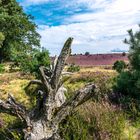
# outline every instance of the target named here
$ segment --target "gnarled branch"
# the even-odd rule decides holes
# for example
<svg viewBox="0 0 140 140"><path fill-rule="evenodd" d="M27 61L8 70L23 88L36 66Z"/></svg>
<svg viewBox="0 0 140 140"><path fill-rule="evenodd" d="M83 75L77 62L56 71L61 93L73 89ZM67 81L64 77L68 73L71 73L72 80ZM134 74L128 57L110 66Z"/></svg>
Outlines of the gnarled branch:
<svg viewBox="0 0 140 140"><path fill-rule="evenodd" d="M9 94L8 98L9 99L5 102L1 100L0 101L0 112L9 114L15 116L19 117L21 120L26 120L27 116L26 115L26 111L25 107L24 107L16 102L14 98Z"/></svg>
<svg viewBox="0 0 140 140"><path fill-rule="evenodd" d="M50 88L49 81L46 76L44 71L44 67L42 65L39 69L41 74L41 80L46 90L46 92L49 92Z"/></svg>
<svg viewBox="0 0 140 140"><path fill-rule="evenodd" d="M59 83L60 77L63 69L65 65L65 63L67 59L70 54L71 50L71 46L73 39L74 38L68 38L68 39L65 43L63 48L58 58L56 66L51 80L51 85L53 89L57 88L57 87Z"/></svg>
<svg viewBox="0 0 140 140"><path fill-rule="evenodd" d="M71 98L63 104L57 113L55 118L53 120L54 124L55 122L56 124L61 122L64 118L70 114L73 109L80 105L88 100L94 95L95 89L95 85L93 84L89 85L88 85L82 89L76 92L76 94Z"/></svg>

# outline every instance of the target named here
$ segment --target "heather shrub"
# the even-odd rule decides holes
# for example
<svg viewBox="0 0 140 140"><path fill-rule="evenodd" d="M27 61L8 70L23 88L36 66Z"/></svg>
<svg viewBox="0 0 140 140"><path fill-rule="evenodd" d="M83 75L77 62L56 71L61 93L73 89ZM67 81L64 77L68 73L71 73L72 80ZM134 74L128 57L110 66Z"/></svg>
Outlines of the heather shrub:
<svg viewBox="0 0 140 140"><path fill-rule="evenodd" d="M63 121L60 127L61 128L61 132L60 132L62 136L63 136L65 140L85 140L89 139L89 135L88 131L89 125L80 115L79 113L75 113L70 116L66 118L67 119Z"/></svg>
<svg viewBox="0 0 140 140"><path fill-rule="evenodd" d="M139 100L126 96L121 96L123 97L119 98L119 103L121 106L123 110L127 115L131 121L131 123L135 125L136 123L140 124L140 118L139 120L140 116L140 105L139 107L140 101Z"/></svg>
<svg viewBox="0 0 140 140"><path fill-rule="evenodd" d="M82 111L87 110L84 113L85 117L88 119L90 124L95 127L95 130L93 131L94 135L97 139L106 140L112 139L113 140L120 139L123 134L123 130L125 126L125 116L121 111L120 107L113 105L110 102L103 98L104 99L100 99L100 101L95 101L90 103L86 103L88 104L82 108L85 109ZM88 114L87 116L85 115Z"/></svg>
<svg viewBox="0 0 140 140"><path fill-rule="evenodd" d="M120 139L124 136L123 131L125 127L125 116L121 111L119 107L114 106L107 102L102 100L102 102L100 99L100 102L94 101L95 102L91 101L87 103L86 103L80 107L78 109L75 114L74 114L67 118L68 119L64 121L61 127L62 131L62 134L66 140L91 140L95 139L104 140L113 140Z"/></svg>

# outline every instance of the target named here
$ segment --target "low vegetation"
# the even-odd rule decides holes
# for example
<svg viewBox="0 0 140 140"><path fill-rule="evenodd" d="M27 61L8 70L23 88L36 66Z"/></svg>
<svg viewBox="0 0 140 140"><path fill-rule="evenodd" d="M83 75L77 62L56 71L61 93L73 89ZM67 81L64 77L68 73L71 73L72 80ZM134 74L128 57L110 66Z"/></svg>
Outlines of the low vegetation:
<svg viewBox="0 0 140 140"><path fill-rule="evenodd" d="M66 46L59 58L60 62L57 63L56 67L50 66L49 52L46 50L40 47L40 36L36 31L36 26L33 21L33 17L24 13L23 10L15 0L9 0L7 1L0 1L0 18L1 16L0 25L0 94L1 98L0 103L0 140L21 140L25 139L22 129L26 127L26 134L31 133L31 126L26 126L24 121L29 121L22 118L23 112L22 113L15 109L11 114L14 113L18 116L18 118L8 115L9 112L4 112L2 104L10 105L15 108L17 107L22 108L26 113L28 109L34 110L31 113L35 112L34 116L37 120L42 115L42 111L46 111L43 107L48 104L43 101L49 98L49 99L54 101L54 97L52 98L52 92L55 93L59 91L58 86L64 97L66 96L65 103L63 103L59 106L54 107L54 102L51 102L52 107L50 110L52 116L55 117L66 113L66 116L62 117L61 123L57 123L58 121L52 125L52 121L47 115L47 121L51 120L46 128L50 127L59 130L59 134L57 130L57 137L58 136L62 137L66 140L139 140L140 138L140 80L140 31L134 32L131 30L128 31L129 35L129 39L125 39L124 42L130 46L128 57L129 57L129 62L128 66L124 61L116 61L114 64L113 69L110 68L113 66L101 66L90 68L82 68L77 65L71 65L64 70L74 73L69 76L60 77L66 59L70 52L70 46L72 41L71 37L65 45ZM94 92L88 92L94 96L87 101L90 97L83 95L81 100L78 98L80 94L76 91L81 88L86 90L85 86L94 85ZM92 58L96 59L94 64L106 64L105 55L100 56L98 61L98 55L93 57L89 52L86 52L83 58L87 56L89 61ZM44 74L41 83L48 83L43 85L29 85L30 81L37 78L37 82L41 78L41 74ZM68 92L62 91L60 80L62 81L64 86ZM108 55L108 60L113 62L112 55ZM3 102L2 100L6 100L8 96L11 96L7 102ZM128 55L124 53L120 56L125 58ZM44 90L49 90L46 98ZM30 118L33 123L35 123L33 116ZM70 104L74 105L72 109L68 106ZM39 74L39 68L41 67L40 71L44 73ZM21 104L16 104L15 100L19 102ZM42 117L40 121L43 127ZM59 115L60 110L64 111ZM53 131L49 132L53 134L56 135ZM92 64L93 60L87 65ZM82 59L80 59L80 63L82 64ZM53 86L53 90L49 88ZM9 108L4 107L9 111ZM27 108L25 109L22 105L23 105ZM10 92L13 96L9 95ZM103 63L101 60L105 60ZM40 92L41 89L44 92ZM41 103L37 106L35 105ZM51 106L46 106L50 108ZM65 110L61 109L65 108Z"/></svg>
<svg viewBox="0 0 140 140"><path fill-rule="evenodd" d="M79 140L84 140L88 139L90 140L94 139L109 140L119 140L119 139L123 140L127 139L130 140L134 140L138 137L139 131L139 115L138 102L127 97L114 94L109 94L112 93L112 87L115 83L114 78L117 74L114 70L114 72L108 70L104 71L100 68L97 72L95 67L95 71L83 72L82 71L74 74L68 78L64 85L68 90L67 94L67 98L70 98L76 90L83 87L87 83L93 82L97 84L97 91L92 100L86 103L79 107L68 117L64 120L60 126L61 130L60 134L67 140L72 140L70 139ZM32 86L27 90L30 92L26 92L25 88L33 77L29 74L25 75L19 71L14 72L9 71L2 74L0 80L1 80L0 85L0 89L3 99L7 99L8 93L12 93L19 102L25 105L29 108L33 108L35 101L33 94L29 91L35 91L36 86ZM22 128L20 121L14 117L1 113L1 124L0 137L3 139L7 139L3 136L7 136L8 130L12 133L12 137L18 140L22 139L22 133L17 133L17 129L22 130L18 127ZM3 66L7 68L7 65Z"/></svg>

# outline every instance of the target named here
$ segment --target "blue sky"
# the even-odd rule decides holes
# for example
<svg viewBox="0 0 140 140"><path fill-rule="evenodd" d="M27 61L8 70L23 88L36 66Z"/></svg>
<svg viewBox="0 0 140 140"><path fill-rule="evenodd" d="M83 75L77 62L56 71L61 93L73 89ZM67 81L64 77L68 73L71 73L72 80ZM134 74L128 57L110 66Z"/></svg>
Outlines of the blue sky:
<svg viewBox="0 0 140 140"><path fill-rule="evenodd" d="M35 23L39 26L37 30L41 36L41 45L49 50L52 56L56 54L58 55L62 47L65 40L69 37L74 37L74 41L72 47L72 53L85 53L87 50L91 53L109 53L113 50L119 51L123 50L128 50L128 46L122 43L122 41L127 35L127 30L132 28L134 30L138 30L138 24L140 24L140 0L17 0L24 9L25 12L34 16Z"/></svg>

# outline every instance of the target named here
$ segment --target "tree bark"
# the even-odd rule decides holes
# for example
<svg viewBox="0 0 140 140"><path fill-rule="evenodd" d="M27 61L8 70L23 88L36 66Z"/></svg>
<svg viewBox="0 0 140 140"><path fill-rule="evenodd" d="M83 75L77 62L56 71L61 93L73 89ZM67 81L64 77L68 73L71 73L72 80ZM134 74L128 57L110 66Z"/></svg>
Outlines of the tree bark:
<svg viewBox="0 0 140 140"><path fill-rule="evenodd" d="M62 139L59 134L59 125L62 121L64 119L78 106L90 99L94 94L95 90L95 85L93 84L88 85L84 87L84 88L77 91L76 92L73 97L68 100L66 100L65 94L66 90L61 83L62 83L61 78L63 72L62 72L66 62L66 60L70 54L72 41L73 41L73 38L69 38L64 45L64 46L57 60L55 59L56 62L53 63L50 70L47 69L43 67L40 67L41 79L42 80L35 80L30 82L28 86L31 84L38 84L44 87L43 88L40 92L39 90L37 95L36 107L28 112L26 108L17 103L11 95L9 95L8 100L4 102L4 101L0 100L0 110L1 112L10 114L19 117L20 119L26 123L26 128L23 130L24 134L24 139L27 140L60 140Z"/></svg>

